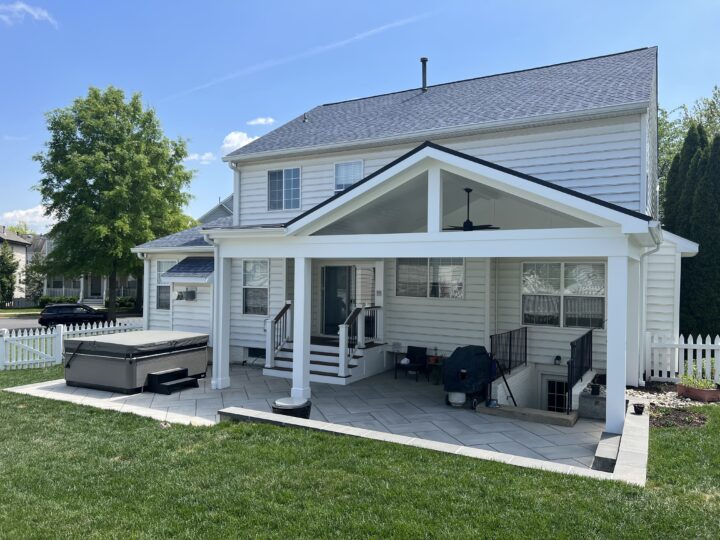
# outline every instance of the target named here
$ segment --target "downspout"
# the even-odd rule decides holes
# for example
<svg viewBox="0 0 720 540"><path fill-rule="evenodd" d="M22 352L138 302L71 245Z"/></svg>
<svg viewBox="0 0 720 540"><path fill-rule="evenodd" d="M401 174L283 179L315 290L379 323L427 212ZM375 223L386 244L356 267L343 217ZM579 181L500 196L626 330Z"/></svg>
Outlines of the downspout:
<svg viewBox="0 0 720 540"><path fill-rule="evenodd" d="M649 222L649 232L656 246L640 254L641 292L642 303L641 314L641 335L644 337L647 331L647 285L646 281L647 275L647 263L646 258L651 255L658 252L663 241L661 224L658 220ZM638 382L639 386L644 387L646 382L643 380L645 357L645 341L643 338L639 349L642 353L643 361L638 363Z"/></svg>
<svg viewBox="0 0 720 540"><path fill-rule="evenodd" d="M143 330L149 330L149 313L150 307L149 303L150 283L150 274L151 268L147 253L138 253L137 255L143 262Z"/></svg>

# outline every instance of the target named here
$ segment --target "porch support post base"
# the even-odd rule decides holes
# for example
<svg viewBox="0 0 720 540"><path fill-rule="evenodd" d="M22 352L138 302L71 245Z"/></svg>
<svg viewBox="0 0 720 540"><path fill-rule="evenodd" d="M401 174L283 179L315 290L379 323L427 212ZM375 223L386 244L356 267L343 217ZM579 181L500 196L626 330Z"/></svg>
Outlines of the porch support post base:
<svg viewBox="0 0 720 540"><path fill-rule="evenodd" d="M607 368L606 429L609 433L621 434L624 426L625 412L626 362L628 336L628 303L629 293L628 289L629 267L628 257L620 256L610 256L608 260L607 293L608 297L607 304L608 308L607 321Z"/></svg>
<svg viewBox="0 0 720 540"><path fill-rule="evenodd" d="M300 398L309 399L311 394L310 387L310 375L311 307L311 268L312 259L303 257L296 257L294 263L294 282L293 351L293 363L291 396Z"/></svg>

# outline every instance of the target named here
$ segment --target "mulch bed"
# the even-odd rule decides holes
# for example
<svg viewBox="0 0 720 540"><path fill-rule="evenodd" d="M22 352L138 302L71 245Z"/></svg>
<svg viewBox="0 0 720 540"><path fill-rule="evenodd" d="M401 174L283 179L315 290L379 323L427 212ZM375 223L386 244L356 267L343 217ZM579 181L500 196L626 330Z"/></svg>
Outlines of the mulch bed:
<svg viewBox="0 0 720 540"><path fill-rule="evenodd" d="M652 407L650 414L650 426L662 428L671 427L702 427L707 421L707 417L703 414L685 409L680 409L661 407Z"/></svg>

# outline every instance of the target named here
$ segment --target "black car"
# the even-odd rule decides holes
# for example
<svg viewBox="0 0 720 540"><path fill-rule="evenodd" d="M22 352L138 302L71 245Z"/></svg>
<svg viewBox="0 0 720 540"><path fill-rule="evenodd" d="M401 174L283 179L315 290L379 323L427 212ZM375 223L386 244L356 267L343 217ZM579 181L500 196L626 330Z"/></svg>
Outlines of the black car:
<svg viewBox="0 0 720 540"><path fill-rule="evenodd" d="M58 324L69 325L75 325L89 323L103 322L107 321L107 313L96 310L86 305L80 304L51 304L44 308L39 317L38 323L43 326L53 326Z"/></svg>

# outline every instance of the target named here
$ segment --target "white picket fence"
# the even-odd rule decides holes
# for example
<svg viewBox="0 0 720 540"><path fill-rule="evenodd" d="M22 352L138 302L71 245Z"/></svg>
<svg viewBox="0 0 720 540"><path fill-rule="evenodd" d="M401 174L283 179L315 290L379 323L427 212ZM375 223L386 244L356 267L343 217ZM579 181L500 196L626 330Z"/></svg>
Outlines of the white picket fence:
<svg viewBox="0 0 720 540"><path fill-rule="evenodd" d="M43 328L12 330L0 329L0 370L46 367L61 363L63 350L64 339L142 330L143 326L142 321L121 321L114 323L99 323L68 326L58 325L53 328Z"/></svg>
<svg viewBox="0 0 720 540"><path fill-rule="evenodd" d="M720 336L712 338L708 335L704 339L700 336L695 337L691 336L685 337L681 335L676 338L648 333L646 337L645 358L646 380L670 382L678 382L683 375L688 375L713 381L720 385L720 371L718 363L720 359Z"/></svg>

